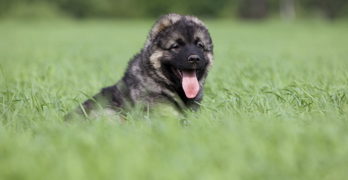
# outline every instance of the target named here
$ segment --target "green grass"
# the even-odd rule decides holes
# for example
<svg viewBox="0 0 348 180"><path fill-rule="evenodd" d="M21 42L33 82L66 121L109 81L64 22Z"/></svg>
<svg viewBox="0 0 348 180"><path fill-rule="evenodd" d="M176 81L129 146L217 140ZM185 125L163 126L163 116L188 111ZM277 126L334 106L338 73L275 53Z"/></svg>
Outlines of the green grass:
<svg viewBox="0 0 348 180"><path fill-rule="evenodd" d="M63 116L89 96L97 93L100 88L114 83L120 79L128 61L142 46L153 21L20 22L0 21L0 179L55 179L60 180L95 179L258 179L345 179L348 175L348 24L341 22L329 23L309 20L290 23L270 21L260 23L252 22L207 21L215 44L215 59L214 66L207 80L205 97L200 112L189 113L187 119L188 125L183 127L177 119L155 117L147 114L129 113L127 123L120 124L114 119L101 119L89 122L63 122Z"/></svg>

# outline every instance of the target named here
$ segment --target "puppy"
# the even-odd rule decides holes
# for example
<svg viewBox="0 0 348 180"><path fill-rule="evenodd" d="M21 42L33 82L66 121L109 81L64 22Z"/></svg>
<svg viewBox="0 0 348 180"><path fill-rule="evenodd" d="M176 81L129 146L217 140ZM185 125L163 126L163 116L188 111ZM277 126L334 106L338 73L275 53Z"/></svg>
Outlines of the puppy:
<svg viewBox="0 0 348 180"><path fill-rule="evenodd" d="M168 104L180 112L184 112L187 109L196 110L199 106L199 102L202 100L204 83L213 61L213 43L207 28L202 21L193 16L187 16L176 14L169 14L161 17L157 21L153 26L149 34L143 49L131 59L122 79L118 81L115 85L103 88L97 95L81 104L77 111L79 113L87 116L99 107L112 112L116 112L127 111L137 105L147 107L151 107L157 104Z"/></svg>

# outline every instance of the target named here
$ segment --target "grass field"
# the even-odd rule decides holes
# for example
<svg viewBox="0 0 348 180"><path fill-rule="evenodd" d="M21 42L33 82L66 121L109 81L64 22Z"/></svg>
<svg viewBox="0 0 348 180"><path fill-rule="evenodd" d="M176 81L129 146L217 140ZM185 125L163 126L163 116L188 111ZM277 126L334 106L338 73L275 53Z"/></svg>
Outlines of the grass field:
<svg viewBox="0 0 348 180"><path fill-rule="evenodd" d="M348 24L343 22L331 23L311 20L288 23L273 21L247 22L207 21L215 44L215 59L214 66L207 80L205 97L200 112L188 113L187 126L182 126L177 118L165 118L133 112L129 114L126 123L120 124L115 120L101 119L89 122L77 121L66 123L62 117L81 102L105 86L115 83L122 75L128 61L142 46L153 21L90 21L24 22L0 21L0 179L55 179L59 180L96 179L258 179L346 179L348 175Z"/></svg>

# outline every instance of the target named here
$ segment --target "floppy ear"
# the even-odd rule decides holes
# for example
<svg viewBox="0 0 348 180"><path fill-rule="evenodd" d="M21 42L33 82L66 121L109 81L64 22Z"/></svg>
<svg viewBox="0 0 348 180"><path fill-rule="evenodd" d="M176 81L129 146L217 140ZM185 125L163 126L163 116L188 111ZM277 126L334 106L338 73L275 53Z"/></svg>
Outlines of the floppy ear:
<svg viewBox="0 0 348 180"><path fill-rule="evenodd" d="M153 26L149 34L147 41L147 45L153 40L154 40L157 35L164 30L170 26L174 24L182 18L182 16L178 14L168 14L160 17Z"/></svg>

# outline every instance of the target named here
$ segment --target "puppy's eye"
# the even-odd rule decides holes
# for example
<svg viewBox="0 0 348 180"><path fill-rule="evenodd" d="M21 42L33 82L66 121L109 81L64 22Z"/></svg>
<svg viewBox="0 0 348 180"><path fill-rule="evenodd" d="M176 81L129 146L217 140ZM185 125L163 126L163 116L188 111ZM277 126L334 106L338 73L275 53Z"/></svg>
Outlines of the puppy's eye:
<svg viewBox="0 0 348 180"><path fill-rule="evenodd" d="M176 49L180 48L179 47L179 44L175 43L171 45L169 49L171 50Z"/></svg>
<svg viewBox="0 0 348 180"><path fill-rule="evenodd" d="M198 43L197 41L197 46L202 49L206 48L205 47L204 45L200 40Z"/></svg>

